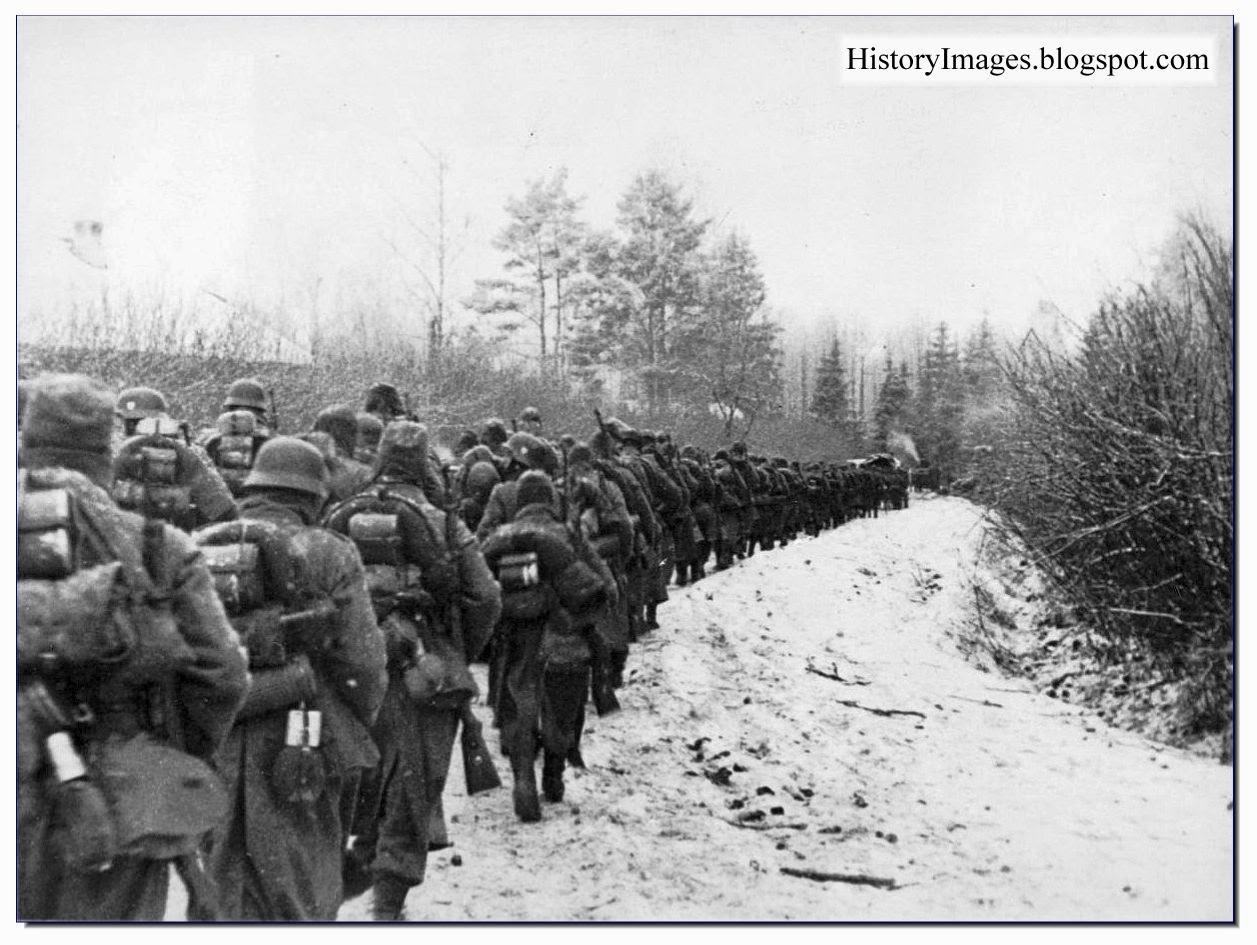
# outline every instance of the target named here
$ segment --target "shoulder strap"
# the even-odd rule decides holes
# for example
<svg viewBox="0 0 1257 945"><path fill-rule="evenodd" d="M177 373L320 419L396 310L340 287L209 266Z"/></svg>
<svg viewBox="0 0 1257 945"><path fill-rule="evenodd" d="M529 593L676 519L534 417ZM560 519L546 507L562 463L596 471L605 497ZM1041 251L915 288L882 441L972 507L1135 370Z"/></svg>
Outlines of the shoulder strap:
<svg viewBox="0 0 1257 945"><path fill-rule="evenodd" d="M144 519L142 560L145 568L152 581L154 593L163 598L171 593L171 578L167 561L165 537L165 527L161 521L152 519Z"/></svg>

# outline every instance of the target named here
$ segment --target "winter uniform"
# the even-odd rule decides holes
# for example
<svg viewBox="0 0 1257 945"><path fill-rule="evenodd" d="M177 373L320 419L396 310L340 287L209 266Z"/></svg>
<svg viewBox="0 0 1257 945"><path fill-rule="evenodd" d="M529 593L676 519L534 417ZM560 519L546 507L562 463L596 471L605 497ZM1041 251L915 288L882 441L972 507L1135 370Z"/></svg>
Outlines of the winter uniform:
<svg viewBox="0 0 1257 945"><path fill-rule="evenodd" d="M460 718L475 690L466 665L479 656L492 631L500 605L498 589L475 542L462 522L430 504L421 485L428 452L427 432L421 424L399 420L385 428L375 481L365 491L329 511L326 525L355 537L366 563L371 598L388 643L388 689L373 734L381 752L380 764L364 782L353 832L357 835L349 855L352 868L370 871L374 886L373 915L379 919L401 919L407 891L424 880L428 851L449 845L442 800Z"/></svg>
<svg viewBox="0 0 1257 945"><path fill-rule="evenodd" d="M505 749L509 755L514 776L513 798L516 815L526 822L541 819L534 768L538 743L544 750L543 789L548 800L558 801L563 794L562 771L568 754L579 744L578 720L588 691L587 672L590 652L580 630L590 628L600 607L614 591L614 581L599 557L577 531L569 531L556 515L554 490L549 478L537 470L521 476L519 491L520 507L513 520L495 531L484 544L484 555L503 589L503 610L499 628L498 656L503 666L498 705Z"/></svg>
<svg viewBox="0 0 1257 945"><path fill-rule="evenodd" d="M80 376L48 376L35 382L21 435L18 525L18 916L20 920L95 921L161 919L165 913L170 862L175 861L202 909L212 912L194 855L199 836L222 811L222 786L207 764L224 738L245 693L247 674L242 651L213 589L205 563L189 539L175 529L118 509L102 487L109 483L112 401L94 382ZM87 759L85 779L65 767L76 754ZM82 803L95 790L109 797L108 805ZM129 604L118 601L125 587Z"/></svg>
<svg viewBox="0 0 1257 945"><path fill-rule="evenodd" d="M245 484L240 523L212 526L196 535L203 549L220 544L232 549L245 540L245 527L261 539L260 567L267 575L264 606L240 614L235 620L250 651L256 682L218 760L230 787L232 804L228 820L212 834L207 852L226 918L238 920L334 920L342 900L342 853L348 833L342 791L380 760L369 731L383 699L386 682L384 642L365 589L362 565L354 545L342 537L315 526L317 512L326 498L327 476L323 458L313 446L282 436L264 445ZM297 632L284 632L283 618L313 612L317 619L297 624Z"/></svg>

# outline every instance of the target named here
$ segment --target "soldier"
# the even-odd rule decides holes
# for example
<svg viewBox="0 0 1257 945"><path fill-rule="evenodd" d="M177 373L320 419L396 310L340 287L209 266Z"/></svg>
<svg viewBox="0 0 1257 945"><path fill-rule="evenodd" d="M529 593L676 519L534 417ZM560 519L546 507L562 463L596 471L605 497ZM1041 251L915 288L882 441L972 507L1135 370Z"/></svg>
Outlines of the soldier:
<svg viewBox="0 0 1257 945"><path fill-rule="evenodd" d="M465 453L462 457L458 474L458 491L460 498L460 513L467 527L474 532L479 526L493 489L501 482L501 476L492 453L485 446L477 445Z"/></svg>
<svg viewBox="0 0 1257 945"><path fill-rule="evenodd" d="M671 555L664 563L664 579L665 585L674 572L679 586L686 585L688 578L688 564L696 555L696 527L691 509L692 489L697 485L683 468L676 463L670 435L663 431L658 431L653 434L643 436L646 444L643 450L643 459L657 467L662 475L667 478L680 495L677 504L666 517L665 522L672 539Z"/></svg>
<svg viewBox="0 0 1257 945"><path fill-rule="evenodd" d="M255 379L241 379L232 384L224 401L214 431L203 444L205 451L234 496L239 496L257 453L272 434L268 427L265 394L261 382Z"/></svg>
<svg viewBox="0 0 1257 945"><path fill-rule="evenodd" d="M502 473L502 482L493 488L476 531L477 540L483 542L494 529L512 520L517 509L516 480L527 470L538 469L552 476L558 472L558 457L550 445L528 433L515 433L507 440L506 447L510 459Z"/></svg>
<svg viewBox="0 0 1257 945"><path fill-rule="evenodd" d="M122 426L121 437L118 443L137 434L137 427L141 420L164 418L168 417L168 405L164 395L155 389L144 387L136 387L123 390L118 396L115 405L115 414Z"/></svg>
<svg viewBox="0 0 1257 945"><path fill-rule="evenodd" d="M327 495L328 479L324 460L315 447L294 438L280 436L265 443L245 483L240 522L211 526L196 535L217 577L219 589L249 651L254 684L218 760L232 796L228 819L209 837L209 862L226 918L234 920L334 920L342 900L342 852L349 833L343 791L380 760L369 731L384 697L386 682L384 640L373 613L358 552L346 538L314 526Z"/></svg>
<svg viewBox="0 0 1257 945"><path fill-rule="evenodd" d="M474 725L468 702L477 693L467 665L479 656L490 636L500 608L499 591L472 536L456 516L429 503L422 486L429 449L426 428L415 422L395 421L385 429L374 483L361 493L328 511L327 526L354 538L365 563L368 587L388 645L388 691L373 733L381 753L380 767L364 783L348 864L351 871L369 872L374 884L373 917L380 920L401 920L408 891L423 882L428 851L449 846L442 801L458 725Z"/></svg>
<svg viewBox="0 0 1257 945"><path fill-rule="evenodd" d="M617 443L605 427L601 426L589 440L595 468L619 488L634 528L633 547L623 562L628 620L628 641L636 640L644 630L646 600L653 590L653 573L649 565L661 526L656 518L647 492L630 468L617 457ZM622 647L612 634L612 685L617 688L623 683L623 671L627 657L627 643Z"/></svg>
<svg viewBox="0 0 1257 945"><path fill-rule="evenodd" d="M598 615L595 624L597 635L592 644L591 684L595 704L601 716L619 707L611 690L622 684L622 675L628 651L629 629L626 564L634 550L634 527L619 485L595 466L593 454L588 446L577 443L567 455L567 473L562 485L568 510L567 518L602 559L616 587L615 596ZM583 707L577 730L583 725Z"/></svg>
<svg viewBox="0 0 1257 945"><path fill-rule="evenodd" d="M203 449L191 441L187 425L169 417L165 397L152 388L132 388L121 392L114 408L127 439L118 445L114 462L114 479L110 494L121 508L152 518L158 518L186 531L214 522L235 519L236 510L231 492Z"/></svg>
<svg viewBox="0 0 1257 945"><path fill-rule="evenodd" d="M393 384L385 382L377 382L370 387L367 393L364 410L380 419L383 424L406 417L407 413L403 400L398 390Z"/></svg>
<svg viewBox="0 0 1257 945"><path fill-rule="evenodd" d="M761 479L748 457L745 443L738 441L731 445L728 453L730 464L744 484L746 491L745 498L742 537L738 551L738 558L754 556L756 543L761 540L763 526L767 513L762 511L764 504L764 487Z"/></svg>
<svg viewBox="0 0 1257 945"><path fill-rule="evenodd" d="M582 633L596 617L597 611L614 591L614 582L599 557L577 532L569 531L555 512L556 497L549 477L534 469L520 478L518 491L519 509L513 520L495 531L484 545L485 558L496 575L503 592L499 651L503 668L497 707L514 778L513 802L516 815L526 823L542 818L536 783L535 763L538 745L544 749L543 789L546 799L555 803L563 797L563 770L569 752L578 747L578 723L587 694L590 651Z"/></svg>
<svg viewBox="0 0 1257 945"><path fill-rule="evenodd" d="M378 451L378 445L383 429L383 422L373 414L362 412L357 414L357 433L354 458L369 467L373 465Z"/></svg>
<svg viewBox="0 0 1257 945"><path fill-rule="evenodd" d="M644 441L642 434L616 418L610 418L605 426L620 444L619 460L637 477L649 499L659 525L656 535L657 543L653 549L649 569L645 616L643 626L645 630L658 629L657 606L668 599L667 584L671 575L674 550L672 535L666 523L678 514L684 500L681 490L666 476L655 462L644 459L640 451Z"/></svg>
<svg viewBox="0 0 1257 945"><path fill-rule="evenodd" d="M22 432L18 501L18 919L70 921L160 920L165 913L170 865L173 860L199 909L214 914L195 852L201 836L223 815L226 797L208 762L219 748L244 695L249 680L239 643L213 590L205 562L189 538L173 528L117 509L105 490L111 479L112 398L96 383L82 376L52 375L34 382Z"/></svg>
<svg viewBox="0 0 1257 945"><path fill-rule="evenodd" d="M531 406L523 409L520 413L518 419L518 423L519 429L523 432L529 433L539 438L542 436L542 418L539 409Z"/></svg>
<svg viewBox="0 0 1257 945"><path fill-rule="evenodd" d="M331 437L334 449L329 466L330 478L329 489L329 502L339 502L355 494L366 485L372 474L369 466L354 459L358 428L357 418L352 408L344 404L327 407L319 413L313 426L313 431L326 433Z"/></svg>
<svg viewBox="0 0 1257 945"><path fill-rule="evenodd" d="M714 453L714 474L720 493L719 515L720 519L720 531L716 549L716 570L724 570L731 566L735 557L743 558L743 546L746 536L746 523L750 498L750 493L743 478L731 464L729 451L722 449Z"/></svg>
<svg viewBox="0 0 1257 945"><path fill-rule="evenodd" d="M699 533L694 556L689 563L689 577L692 583L705 577L706 564L714 549L720 549L720 526L718 513L721 503L721 487L709 469L709 465L703 452L695 445L686 445L681 451L681 462L694 483L691 502L691 511ZM717 560L721 556L717 550Z"/></svg>
<svg viewBox="0 0 1257 945"><path fill-rule="evenodd" d="M505 448L509 437L505 423L499 418L489 418L483 422L479 436L480 443L488 447L503 465L509 462L510 456L509 451Z"/></svg>

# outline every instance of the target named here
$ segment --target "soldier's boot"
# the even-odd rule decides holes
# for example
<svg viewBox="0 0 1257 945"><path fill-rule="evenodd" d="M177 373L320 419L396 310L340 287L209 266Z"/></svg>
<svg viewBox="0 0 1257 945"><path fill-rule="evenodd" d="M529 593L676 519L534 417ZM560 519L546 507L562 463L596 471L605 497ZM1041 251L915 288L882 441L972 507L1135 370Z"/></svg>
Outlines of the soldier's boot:
<svg viewBox="0 0 1257 945"><path fill-rule="evenodd" d="M401 921L405 919L405 900L411 887L407 880L393 873L383 872L376 877L373 888L372 918L377 921Z"/></svg>
<svg viewBox="0 0 1257 945"><path fill-rule="evenodd" d="M675 565L675 581L678 587L684 587L688 583L687 576L688 565L686 563L678 562Z"/></svg>
<svg viewBox="0 0 1257 945"><path fill-rule="evenodd" d="M552 803L556 803L562 801L564 794L564 782L563 778L564 764L564 756L546 751L544 758L542 780L542 789L545 800Z"/></svg>
<svg viewBox="0 0 1257 945"><path fill-rule="evenodd" d="M375 884L370 864L375 852L356 839L343 854L342 865L343 899L347 901L363 894Z"/></svg>
<svg viewBox="0 0 1257 945"><path fill-rule="evenodd" d="M705 565L706 557L705 555L700 560L691 564L691 584L705 578L706 574Z"/></svg>
<svg viewBox="0 0 1257 945"><path fill-rule="evenodd" d="M624 684L624 670L626 663L628 654L627 650L617 650L610 653L610 663L608 684L613 689L621 688Z"/></svg>
<svg viewBox="0 0 1257 945"><path fill-rule="evenodd" d="M657 620L657 604L651 601L647 606L646 622L644 628L646 630L652 630L659 629L660 625Z"/></svg>
<svg viewBox="0 0 1257 945"><path fill-rule="evenodd" d="M514 777L513 792L513 806L516 814L522 822L529 823L540 821L542 816L537 790L535 766L531 757L525 759L523 764L518 763L518 755L524 753L516 751L511 758Z"/></svg>
<svg viewBox="0 0 1257 945"><path fill-rule="evenodd" d="M537 797L537 733L520 724L510 739L510 770L514 776L514 785L512 793L516 816L525 823L534 823L542 819L542 802Z"/></svg>
<svg viewBox="0 0 1257 945"><path fill-rule="evenodd" d="M731 564L731 554L727 551L724 539L717 539L713 544L713 548L715 559L714 570L719 571L727 569Z"/></svg>

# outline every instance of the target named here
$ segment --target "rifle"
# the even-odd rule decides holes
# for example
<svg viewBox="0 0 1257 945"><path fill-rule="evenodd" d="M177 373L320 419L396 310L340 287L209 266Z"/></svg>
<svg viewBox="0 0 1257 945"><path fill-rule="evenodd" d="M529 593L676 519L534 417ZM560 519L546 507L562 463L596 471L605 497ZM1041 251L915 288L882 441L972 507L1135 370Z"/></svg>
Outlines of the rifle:
<svg viewBox="0 0 1257 945"><path fill-rule="evenodd" d="M463 759L465 786L469 796L499 787L503 785L484 739L481 723L476 719L469 700L465 700L459 712L461 726L460 743ZM458 580L458 563L454 561L455 586L448 599L447 617L452 645L460 660L467 658L459 608L460 587ZM446 489L445 536L447 549L452 556L458 550L457 529L459 499L456 487L457 483L445 470Z"/></svg>
<svg viewBox="0 0 1257 945"><path fill-rule="evenodd" d="M273 388L268 388L268 397L270 409L271 432L277 434L280 432L280 427L276 404L274 394Z"/></svg>

